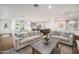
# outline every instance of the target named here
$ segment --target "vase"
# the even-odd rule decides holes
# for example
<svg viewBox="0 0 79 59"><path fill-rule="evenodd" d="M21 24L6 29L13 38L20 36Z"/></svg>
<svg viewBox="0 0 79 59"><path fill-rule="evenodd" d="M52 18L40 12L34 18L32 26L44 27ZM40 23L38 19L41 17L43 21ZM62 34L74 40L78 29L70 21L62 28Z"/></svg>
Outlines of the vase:
<svg viewBox="0 0 79 59"><path fill-rule="evenodd" d="M49 39L48 41L44 40L44 44L48 45L49 43Z"/></svg>

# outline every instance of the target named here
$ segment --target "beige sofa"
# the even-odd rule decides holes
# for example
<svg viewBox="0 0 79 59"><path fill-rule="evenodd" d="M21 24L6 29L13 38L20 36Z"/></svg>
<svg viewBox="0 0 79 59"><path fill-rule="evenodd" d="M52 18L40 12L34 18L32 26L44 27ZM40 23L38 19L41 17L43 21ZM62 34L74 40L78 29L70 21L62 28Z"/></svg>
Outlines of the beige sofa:
<svg viewBox="0 0 79 59"><path fill-rule="evenodd" d="M44 34L42 34L38 31L31 31L33 32L24 33L20 34L19 37L14 38L13 43L14 45L14 49L17 50L18 50L31 44L41 39L43 35Z"/></svg>
<svg viewBox="0 0 79 59"><path fill-rule="evenodd" d="M76 40L77 50L78 54L79 52L79 40Z"/></svg>
<svg viewBox="0 0 79 59"><path fill-rule="evenodd" d="M50 34L51 37L60 39L60 41L58 42L71 46L73 45L72 41L73 43L73 34L68 32L55 31L52 31Z"/></svg>

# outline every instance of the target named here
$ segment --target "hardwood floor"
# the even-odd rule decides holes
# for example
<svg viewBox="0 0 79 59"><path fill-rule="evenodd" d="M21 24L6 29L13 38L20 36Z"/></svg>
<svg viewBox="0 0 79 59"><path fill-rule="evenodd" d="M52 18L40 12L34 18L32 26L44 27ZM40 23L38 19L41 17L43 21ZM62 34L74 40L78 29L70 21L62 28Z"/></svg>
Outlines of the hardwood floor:
<svg viewBox="0 0 79 59"><path fill-rule="evenodd" d="M12 38L13 37L6 37L8 38L4 37L6 38L0 38L0 51L6 50L13 47Z"/></svg>
<svg viewBox="0 0 79 59"><path fill-rule="evenodd" d="M62 44L59 44L60 50L61 48L61 53L59 54L72 54L72 47Z"/></svg>
<svg viewBox="0 0 79 59"><path fill-rule="evenodd" d="M13 42L11 37L6 37L8 38L0 38L0 51L6 50L13 47L13 43L11 42ZM61 53L59 54L72 54L72 47L67 46L62 44L59 44L59 48L61 49ZM26 47L22 49L19 51L18 52L26 54L31 54L32 52L32 48L28 46L29 47Z"/></svg>

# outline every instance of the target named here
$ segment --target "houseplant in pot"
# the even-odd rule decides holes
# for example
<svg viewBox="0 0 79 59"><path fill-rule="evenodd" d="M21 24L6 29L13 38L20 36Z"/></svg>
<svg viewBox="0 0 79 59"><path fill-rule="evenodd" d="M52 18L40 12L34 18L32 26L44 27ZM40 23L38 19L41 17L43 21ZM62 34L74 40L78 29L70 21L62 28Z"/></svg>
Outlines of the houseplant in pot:
<svg viewBox="0 0 79 59"><path fill-rule="evenodd" d="M46 35L42 38L44 38L44 42L45 44L49 44L49 39L48 35Z"/></svg>

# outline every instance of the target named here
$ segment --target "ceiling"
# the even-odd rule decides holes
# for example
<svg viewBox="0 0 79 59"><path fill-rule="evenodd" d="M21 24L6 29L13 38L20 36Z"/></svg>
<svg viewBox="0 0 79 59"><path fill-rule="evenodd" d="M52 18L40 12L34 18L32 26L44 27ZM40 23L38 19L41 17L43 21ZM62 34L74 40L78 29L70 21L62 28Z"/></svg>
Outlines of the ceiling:
<svg viewBox="0 0 79 59"><path fill-rule="evenodd" d="M7 19L5 20L10 19L10 20L20 17L30 17L28 18L33 17L46 18L51 18L52 17L53 18L64 17L76 15L77 17L79 14L79 5L77 4L54 4L50 5L53 7L49 9L48 6L51 4L39 4L39 7L36 7L36 8L32 5L34 4L9 4L5 5L7 4L3 4L1 5L0 6L0 19Z"/></svg>

